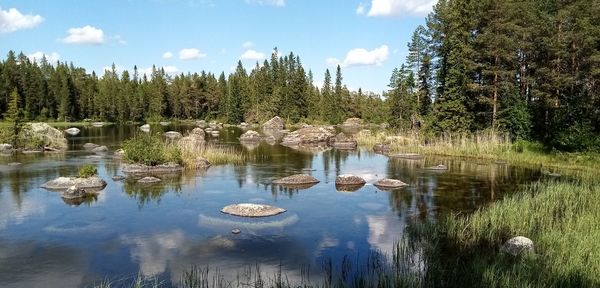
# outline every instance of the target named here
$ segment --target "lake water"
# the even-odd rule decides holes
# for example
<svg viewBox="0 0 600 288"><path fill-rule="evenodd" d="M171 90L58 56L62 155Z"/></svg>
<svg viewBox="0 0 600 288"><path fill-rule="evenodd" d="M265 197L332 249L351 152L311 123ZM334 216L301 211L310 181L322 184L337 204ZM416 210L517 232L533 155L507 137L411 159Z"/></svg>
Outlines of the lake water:
<svg viewBox="0 0 600 288"><path fill-rule="evenodd" d="M323 262L330 260L335 264L345 256L359 259L371 251L390 253L408 222L436 218L447 213L470 212L541 177L538 170L484 161L426 157L423 161L393 159L365 150L349 151L332 150L314 153L261 143L258 147L242 147L236 140L242 132L236 128L223 128L219 139L212 139L223 145L231 145L251 155L252 162L242 166L215 166L203 171L165 177L160 185L138 186L133 179L113 181L110 176L121 174L119 161L110 158L90 159L91 153L83 151L82 145L87 142L107 145L112 152L138 129L134 126L109 126L104 128L84 127L79 135L69 137L69 150L63 154L0 156L0 287L79 287L92 285L104 279L132 279L138 274L145 278L159 279L167 286L178 283L183 272L193 265L217 268L223 276L235 278L240 271L257 264L264 273L273 275L279 270L291 279L302 277L308 271L318 278ZM109 184L96 198L77 206L65 203L58 193L38 188L41 184L56 177L76 175L78 168L86 162L97 166L100 176ZM226 205L243 202L263 203L284 208L287 212L273 217L250 219L222 214L219 210ZM302 172L305 167L313 170L309 173L322 182L303 190L286 189L269 184L275 179ZM369 184L354 192L336 191L335 177L341 174L354 174L364 177ZM371 184L379 178L396 178L408 183L409 187L393 191L381 191ZM450 170L440 173L422 168L444 163ZM153 126L153 131L172 130L184 131L192 128L180 126L167 127ZM236 236L230 232L238 227L242 232ZM22 162L22 166L7 166L14 161Z"/></svg>

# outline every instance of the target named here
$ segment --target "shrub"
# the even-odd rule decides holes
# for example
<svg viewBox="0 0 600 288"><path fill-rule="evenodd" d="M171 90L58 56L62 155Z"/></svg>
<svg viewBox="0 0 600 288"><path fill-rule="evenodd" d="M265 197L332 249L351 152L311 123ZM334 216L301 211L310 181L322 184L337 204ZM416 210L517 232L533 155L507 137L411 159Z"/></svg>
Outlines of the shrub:
<svg viewBox="0 0 600 288"><path fill-rule="evenodd" d="M147 133L138 133L132 138L125 141L123 145L125 152L124 159L129 162L154 166L171 162L181 164L181 152L179 148L175 146L163 143L159 134L154 135Z"/></svg>
<svg viewBox="0 0 600 288"><path fill-rule="evenodd" d="M80 178L86 178L91 177L97 175L97 169L94 165L88 164L84 164L79 170L78 174Z"/></svg>

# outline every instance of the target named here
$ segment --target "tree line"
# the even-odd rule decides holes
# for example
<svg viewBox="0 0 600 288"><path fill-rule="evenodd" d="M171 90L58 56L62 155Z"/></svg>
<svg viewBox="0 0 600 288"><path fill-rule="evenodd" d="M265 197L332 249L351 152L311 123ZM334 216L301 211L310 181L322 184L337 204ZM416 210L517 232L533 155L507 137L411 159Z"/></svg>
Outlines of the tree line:
<svg viewBox="0 0 600 288"><path fill-rule="evenodd" d="M408 46L409 52L405 65L393 71L388 96L393 123L406 129L422 126L428 131L438 134L446 132L471 132L485 130L509 132L513 139L535 139L560 150L598 150L600 141L600 3L593 0L505 0L440 0L426 19L426 26L420 26L416 29Z"/></svg>
<svg viewBox="0 0 600 288"><path fill-rule="evenodd" d="M0 114L5 119L11 118L8 112L11 103L20 108L23 120L43 120L74 121L88 119L116 122L138 121L159 121L163 119L218 119L233 124L242 122L261 123L277 115L292 122L311 121L338 123L349 117L359 117L371 122L379 123L388 121L384 101L378 94L351 91L343 84L340 66L335 72L335 84L329 70L325 71L324 87L314 87L312 71L306 72L299 57L293 54L279 56L276 48L270 58L256 65L248 72L239 60L234 72L228 75L223 72L218 76L208 72L169 75L161 68L153 67L150 75L140 74L136 66L131 73L127 70L118 73L114 64L99 77L95 72L87 73L85 69L66 62L49 63L45 58L34 62L22 53L9 52L5 60L0 63Z"/></svg>

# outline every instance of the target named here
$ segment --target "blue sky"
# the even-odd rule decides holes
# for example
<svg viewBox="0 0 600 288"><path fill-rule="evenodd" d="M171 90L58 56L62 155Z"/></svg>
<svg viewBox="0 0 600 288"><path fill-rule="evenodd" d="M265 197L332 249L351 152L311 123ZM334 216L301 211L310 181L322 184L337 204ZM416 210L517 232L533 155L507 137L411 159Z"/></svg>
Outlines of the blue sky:
<svg viewBox="0 0 600 288"><path fill-rule="evenodd" d="M414 29L423 23L435 0L223 0L112 0L94 1L72 0L0 0L0 54L5 55L10 49L36 58L43 54L49 58L70 61L89 70L100 71L114 63L120 69L132 70L135 64L142 71L155 64L172 73L208 71L216 73L224 71L228 74L241 58L248 71L262 57L270 57L273 46L286 55L291 51L300 56L305 68L314 71L316 85L321 84L325 69L335 70L335 65L341 64L345 84L352 89L361 88L379 93L386 88L392 69L404 63L407 51L406 45Z"/></svg>

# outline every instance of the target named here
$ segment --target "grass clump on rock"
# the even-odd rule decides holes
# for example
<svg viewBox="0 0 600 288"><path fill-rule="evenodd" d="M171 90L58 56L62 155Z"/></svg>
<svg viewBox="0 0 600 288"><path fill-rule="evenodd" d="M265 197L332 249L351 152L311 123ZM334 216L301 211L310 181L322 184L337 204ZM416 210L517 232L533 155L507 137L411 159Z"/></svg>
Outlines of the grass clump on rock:
<svg viewBox="0 0 600 288"><path fill-rule="evenodd" d="M148 133L138 133L131 138L125 141L123 145L124 152L124 158L127 162L146 165L153 166L170 163L182 164L182 154L180 148L175 145L166 144L162 142L160 135L156 134L155 135Z"/></svg>
<svg viewBox="0 0 600 288"><path fill-rule="evenodd" d="M82 178L86 178L90 177L98 175L97 174L97 168L93 165L89 164L85 164L79 169L78 173L78 177Z"/></svg>

